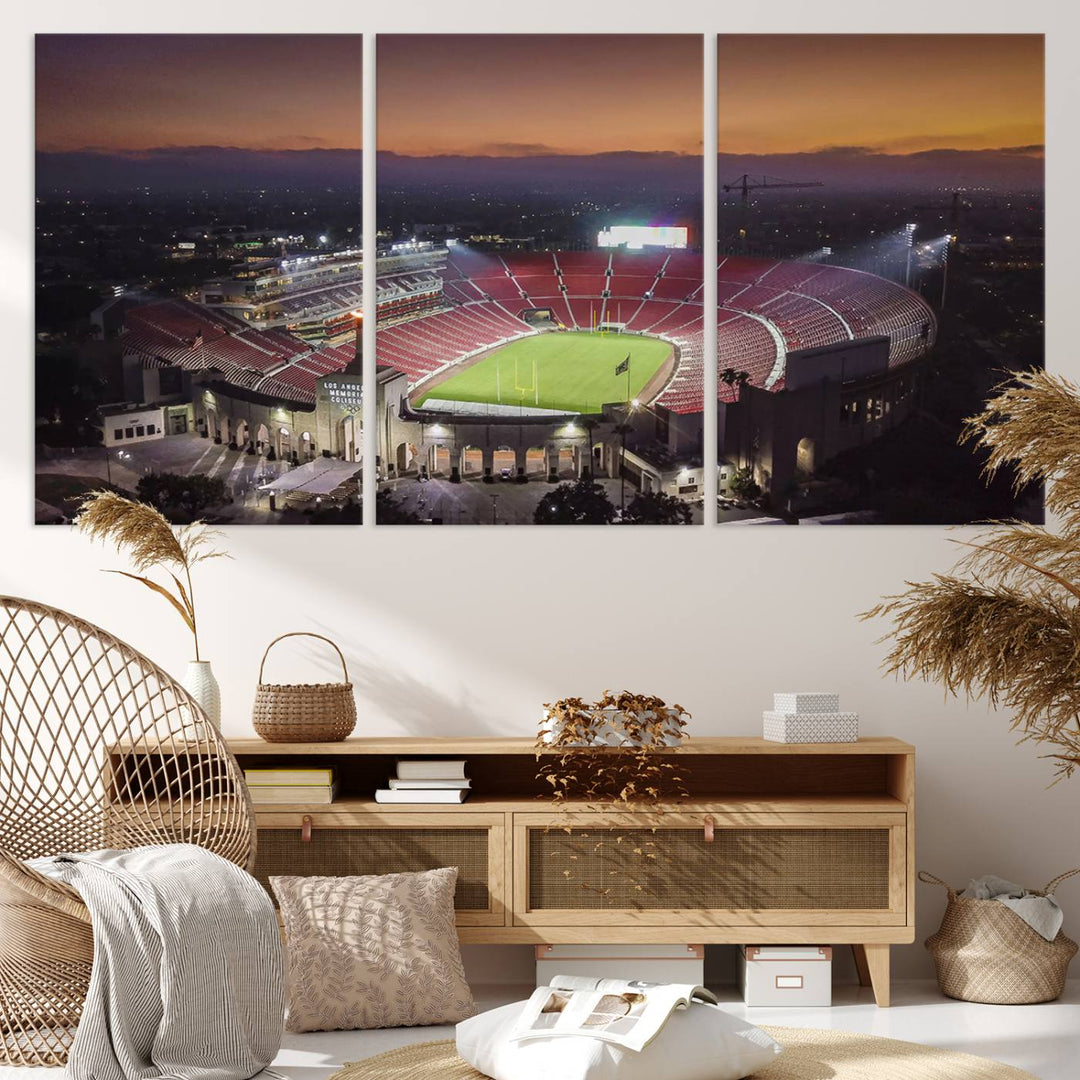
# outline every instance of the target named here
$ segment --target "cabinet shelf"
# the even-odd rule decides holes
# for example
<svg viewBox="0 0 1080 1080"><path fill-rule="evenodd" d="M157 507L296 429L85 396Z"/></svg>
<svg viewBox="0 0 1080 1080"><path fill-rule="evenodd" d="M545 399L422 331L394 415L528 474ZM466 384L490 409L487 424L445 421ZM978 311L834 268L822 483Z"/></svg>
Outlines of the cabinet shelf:
<svg viewBox="0 0 1080 1080"><path fill-rule="evenodd" d="M753 737L694 738L673 751L688 796L656 807L630 805L617 811L581 801L553 808L549 786L539 778L532 739L459 738L357 738L330 744L271 744L252 737L228 741L241 768L332 767L343 796L331 804L255 804L259 840L255 875L384 873L459 865L457 920L461 941L478 944L648 943L849 944L855 948L860 976L872 984L878 1004L888 1004L889 946L914 941L915 750L909 743L885 736L841 744L780 744ZM393 774L397 758L465 758L473 791L464 804L376 803L372 796ZM126 808L137 813L140 776L165 770L174 748L135 743L112 747L113 792L136 795ZM613 833L636 837L663 857L648 861L624 857ZM600 895L578 871L582 864L592 876L611 878ZM599 748L588 753L619 754L619 748Z"/></svg>
<svg viewBox="0 0 1080 1080"><path fill-rule="evenodd" d="M651 813L727 813L860 812L905 811L906 805L903 800L890 795L820 795L792 796L761 794L727 798L721 795L669 802L646 808ZM456 813L483 812L544 812L553 809L550 799L535 798L517 799L476 793L460 804L396 803L378 803L373 799L342 797L329 804L254 803L256 814L365 813L451 812ZM606 819L629 819L640 813L641 809L620 810L605 808L597 803L570 801L561 809L567 812L592 812L600 825Z"/></svg>

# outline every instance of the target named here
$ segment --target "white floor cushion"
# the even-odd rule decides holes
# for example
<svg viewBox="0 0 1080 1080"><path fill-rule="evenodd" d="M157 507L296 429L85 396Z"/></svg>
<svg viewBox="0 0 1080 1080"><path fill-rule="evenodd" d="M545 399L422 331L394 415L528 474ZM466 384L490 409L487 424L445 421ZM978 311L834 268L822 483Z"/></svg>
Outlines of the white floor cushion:
<svg viewBox="0 0 1080 1080"><path fill-rule="evenodd" d="M583 1035L510 1041L506 1038L526 1003L518 1002L474 1016L456 1025L457 1053L476 1069L495 1080L660 1080L739 1080L774 1061L784 1048L759 1028L716 1007L694 1002L688 1009L674 1012L654 1039L641 1053Z"/></svg>

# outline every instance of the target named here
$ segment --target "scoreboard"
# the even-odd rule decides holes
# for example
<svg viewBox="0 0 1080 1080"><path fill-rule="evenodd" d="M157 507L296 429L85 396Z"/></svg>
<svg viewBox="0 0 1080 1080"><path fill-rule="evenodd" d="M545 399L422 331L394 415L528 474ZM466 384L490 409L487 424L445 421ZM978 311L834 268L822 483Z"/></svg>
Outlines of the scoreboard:
<svg viewBox="0 0 1080 1080"><path fill-rule="evenodd" d="M597 237L598 248L625 247L630 250L640 250L646 247L653 247L669 249L683 249L687 248L688 232L687 227L669 226L616 225L600 231Z"/></svg>

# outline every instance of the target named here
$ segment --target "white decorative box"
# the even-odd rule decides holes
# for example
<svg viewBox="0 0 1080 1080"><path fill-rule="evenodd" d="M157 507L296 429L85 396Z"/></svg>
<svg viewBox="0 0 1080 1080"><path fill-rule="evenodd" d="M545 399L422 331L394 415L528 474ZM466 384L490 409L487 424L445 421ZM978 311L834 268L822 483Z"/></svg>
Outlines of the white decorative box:
<svg viewBox="0 0 1080 1080"><path fill-rule="evenodd" d="M786 743L825 743L854 742L858 740L858 714L853 712L841 712L810 714L803 715L766 710L763 714L763 736L765 740Z"/></svg>
<svg viewBox="0 0 1080 1080"><path fill-rule="evenodd" d="M839 693L807 692L784 692L774 694L773 710L778 713L803 714L835 713L840 712Z"/></svg>
<svg viewBox="0 0 1080 1080"><path fill-rule="evenodd" d="M742 946L739 950L739 984L746 1005L754 1007L827 1007L831 1006L832 960L832 947L806 946Z"/></svg>
<svg viewBox="0 0 1080 1080"><path fill-rule="evenodd" d="M704 985L704 945L650 944L633 945L565 944L536 946L536 986L546 986L557 975L573 975L591 978L612 978L647 982Z"/></svg>

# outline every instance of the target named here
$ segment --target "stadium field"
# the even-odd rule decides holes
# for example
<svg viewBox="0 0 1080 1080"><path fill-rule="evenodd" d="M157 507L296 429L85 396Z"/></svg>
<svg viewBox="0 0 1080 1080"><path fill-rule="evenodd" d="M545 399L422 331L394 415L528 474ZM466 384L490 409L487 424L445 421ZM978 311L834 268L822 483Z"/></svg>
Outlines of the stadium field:
<svg viewBox="0 0 1080 1080"><path fill-rule="evenodd" d="M514 341L455 373L426 392L415 403L420 406L429 398L492 404L520 405L572 412L600 412L602 404L622 402L637 397L672 352L672 344L655 338L595 332L549 332ZM626 371L616 375L615 370L629 356L629 382Z"/></svg>

